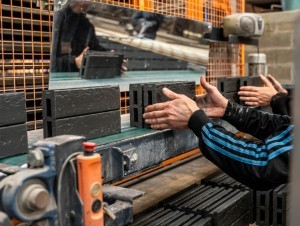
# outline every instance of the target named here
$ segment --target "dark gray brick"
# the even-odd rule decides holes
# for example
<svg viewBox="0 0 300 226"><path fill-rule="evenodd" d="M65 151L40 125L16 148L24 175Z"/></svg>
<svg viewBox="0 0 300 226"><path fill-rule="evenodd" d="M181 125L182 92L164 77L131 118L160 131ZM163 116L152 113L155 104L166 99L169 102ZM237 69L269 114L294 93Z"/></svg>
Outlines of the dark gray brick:
<svg viewBox="0 0 300 226"><path fill-rule="evenodd" d="M0 127L10 125L14 125L24 123L26 122L26 118L25 101L24 93L23 92L21 93L4 93L0 94Z"/></svg>
<svg viewBox="0 0 300 226"><path fill-rule="evenodd" d="M270 225L272 224L273 206L273 200L272 196L273 194L273 190L270 190L266 191L256 191L256 221L258 225L262 225L262 226L266 225Z"/></svg>
<svg viewBox="0 0 300 226"><path fill-rule="evenodd" d="M145 83L144 86L144 106L147 106L152 104L157 103L168 101L168 98L163 95L162 90L165 87L177 93L186 95L190 98L194 98L195 94L195 82L182 82L177 81L179 82L170 82L150 83Z"/></svg>
<svg viewBox="0 0 300 226"><path fill-rule="evenodd" d="M143 128L144 126L144 118L143 120L144 107L138 107L130 106L130 126L133 127Z"/></svg>
<svg viewBox="0 0 300 226"><path fill-rule="evenodd" d="M289 185L288 184L284 184L273 190L273 225L276 226L284 226L288 225L287 222L287 216L289 207L288 200Z"/></svg>
<svg viewBox="0 0 300 226"><path fill-rule="evenodd" d="M235 92L239 91L240 83L240 78L242 77L222 77L217 79L217 87L220 92L224 93L228 93Z"/></svg>
<svg viewBox="0 0 300 226"><path fill-rule="evenodd" d="M140 106L144 106L143 97L143 84L141 83L137 84L130 84L129 87L129 96L130 106L135 106L133 107Z"/></svg>
<svg viewBox="0 0 300 226"><path fill-rule="evenodd" d="M119 133L121 132L121 126L120 111L118 110L112 111L92 114L72 117L60 119L54 119L44 120L44 137L49 137L61 135L65 134L72 135L77 135L84 136L88 139L91 139Z"/></svg>
<svg viewBox="0 0 300 226"><path fill-rule="evenodd" d="M101 87L77 88L72 89L54 90L43 91L43 118L58 119L72 116L76 116L107 111L116 110L120 109L120 92L119 87L115 86L105 86Z"/></svg>
<svg viewBox="0 0 300 226"><path fill-rule="evenodd" d="M232 92L230 93L222 93L223 96L227 99L236 103L240 103L240 101L239 96L237 92Z"/></svg>
<svg viewBox="0 0 300 226"><path fill-rule="evenodd" d="M19 154L24 153L26 153L28 150L27 128L26 124L18 124L20 125L15 125L3 127L0 127L0 158L2 158Z"/></svg>

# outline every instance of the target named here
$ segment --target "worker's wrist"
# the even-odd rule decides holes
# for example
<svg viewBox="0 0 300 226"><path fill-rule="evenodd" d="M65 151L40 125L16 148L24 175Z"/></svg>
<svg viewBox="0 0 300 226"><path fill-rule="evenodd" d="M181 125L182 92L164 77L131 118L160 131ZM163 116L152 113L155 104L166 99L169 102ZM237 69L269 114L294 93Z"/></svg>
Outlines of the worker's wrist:
<svg viewBox="0 0 300 226"><path fill-rule="evenodd" d="M208 123L212 121L210 120L202 109L198 109L200 110L195 111L191 116L188 122L188 127L196 134L197 134L201 133L202 127Z"/></svg>
<svg viewBox="0 0 300 226"><path fill-rule="evenodd" d="M227 101L227 104L225 109L224 110L223 116L221 118L225 120L228 118L230 118L232 114L234 108L236 104L236 103L229 101Z"/></svg>

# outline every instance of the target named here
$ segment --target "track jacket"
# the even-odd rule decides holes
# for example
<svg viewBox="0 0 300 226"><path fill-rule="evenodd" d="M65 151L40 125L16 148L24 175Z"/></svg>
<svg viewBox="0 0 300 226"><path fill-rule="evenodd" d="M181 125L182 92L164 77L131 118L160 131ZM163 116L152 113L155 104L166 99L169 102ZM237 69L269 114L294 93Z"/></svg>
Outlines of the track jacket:
<svg viewBox="0 0 300 226"><path fill-rule="evenodd" d="M215 164L231 177L244 184L252 188L259 190L267 190L288 182L289 164L290 153L293 149L292 140L293 125L291 125L291 117L284 115L285 116L266 113L249 107L244 107L229 101L223 119L227 121L241 131L250 134L259 139L259 141L250 140L237 136L212 122L201 109L193 113L189 121L189 127L199 138L199 146L204 156Z"/></svg>

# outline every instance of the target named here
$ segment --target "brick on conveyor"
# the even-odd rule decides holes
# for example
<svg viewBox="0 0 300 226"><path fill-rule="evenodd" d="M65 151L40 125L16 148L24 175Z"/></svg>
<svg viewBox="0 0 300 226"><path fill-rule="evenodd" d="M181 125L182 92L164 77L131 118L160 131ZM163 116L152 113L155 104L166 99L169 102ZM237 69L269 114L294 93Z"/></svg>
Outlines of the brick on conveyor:
<svg viewBox="0 0 300 226"><path fill-rule="evenodd" d="M15 93L4 93L0 94L0 127L19 124L25 123L27 119L26 112L26 108L25 97L23 92L19 93L13 92Z"/></svg>
<svg viewBox="0 0 300 226"><path fill-rule="evenodd" d="M27 127L25 123L24 124L12 125L10 126L0 127L0 158L4 158L9 156L18 155L16 154L26 153L28 150L28 146Z"/></svg>
<svg viewBox="0 0 300 226"><path fill-rule="evenodd" d="M288 198L289 186L288 184L284 184L273 190L273 226L284 226L288 225L287 219L288 209L289 209Z"/></svg>
<svg viewBox="0 0 300 226"><path fill-rule="evenodd" d="M240 80L240 87L243 86L252 86L252 81L251 77L247 76L243 77L241 77Z"/></svg>
<svg viewBox="0 0 300 226"><path fill-rule="evenodd" d="M43 118L46 119L48 118L52 119L56 119L89 114L116 110L120 110L120 92L119 87L115 86L104 86L100 87L76 88L68 89L48 90L43 92L42 105L43 103Z"/></svg>
<svg viewBox="0 0 300 226"><path fill-rule="evenodd" d="M88 139L91 139L119 133L121 132L121 125L120 110L111 111L91 114L71 117L59 119L51 119L43 120L44 128L44 138L49 137L61 135L66 134L71 135L75 135L84 136Z"/></svg>
<svg viewBox="0 0 300 226"><path fill-rule="evenodd" d="M168 98L163 95L162 89L165 87L177 93L185 95L189 97L190 98L194 98L195 94L195 82L177 81L179 82L169 82L149 83L145 83L144 86L144 106L147 106L152 104L157 103L168 101Z"/></svg>
<svg viewBox="0 0 300 226"><path fill-rule="evenodd" d="M139 107L130 106L130 126L133 127L144 128L145 126L144 120L143 118L144 108L143 106Z"/></svg>
<svg viewBox="0 0 300 226"><path fill-rule="evenodd" d="M240 81L241 77L221 77L217 79L217 86L218 90L222 93L227 93L238 92L239 90L240 85Z"/></svg>
<svg viewBox="0 0 300 226"><path fill-rule="evenodd" d="M133 107L140 106L144 106L143 103L143 84L141 83L137 83L139 84L130 84L129 87L129 98L130 106L135 106Z"/></svg>
<svg viewBox="0 0 300 226"><path fill-rule="evenodd" d="M273 204L273 197L272 199L273 190L269 190L267 191L256 191L256 221L258 225L262 225L263 226L272 224Z"/></svg>
<svg viewBox="0 0 300 226"><path fill-rule="evenodd" d="M263 83L260 77L258 76L254 76L248 77L250 76L244 76L246 77L241 77L240 80L240 86L263 86Z"/></svg>
<svg viewBox="0 0 300 226"><path fill-rule="evenodd" d="M234 102L239 104L240 102L239 96L237 92L232 92L230 93L222 93L223 96L227 99Z"/></svg>

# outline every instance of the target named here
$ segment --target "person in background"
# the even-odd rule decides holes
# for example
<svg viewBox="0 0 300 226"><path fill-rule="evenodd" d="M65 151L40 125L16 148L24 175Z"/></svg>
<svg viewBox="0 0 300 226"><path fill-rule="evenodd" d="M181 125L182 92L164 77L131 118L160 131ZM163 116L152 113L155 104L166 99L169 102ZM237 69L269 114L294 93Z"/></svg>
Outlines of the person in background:
<svg viewBox="0 0 300 226"><path fill-rule="evenodd" d="M162 22L163 22L163 15L159 14L141 11L137 11L139 12L135 12L131 20L131 24L132 24L134 30L138 31L137 37L142 38L152 39L156 39L157 32L160 27Z"/></svg>
<svg viewBox="0 0 300 226"><path fill-rule="evenodd" d="M164 103L159 103L145 107L144 119L146 123L151 125L152 129L185 129L190 128L199 139L199 147L203 155L230 176L253 189L262 190L267 190L288 182L290 155L293 149L292 140L293 129L294 127L291 123L291 117L284 115L269 114L252 108L239 105L229 101L213 86L206 82L205 78L202 75L201 80L202 87L206 90L206 94L196 96L196 101L165 88L163 90L164 94L171 100ZM239 130L250 134L260 140L255 141L239 137L213 122L210 118L221 118L227 121Z"/></svg>
<svg viewBox="0 0 300 226"><path fill-rule="evenodd" d="M291 96L286 89L284 89L278 81L271 75L263 76L265 75L260 75L261 80L262 80L264 85L263 87L249 86L244 86L240 87L238 94L240 96L240 100L245 101L246 105L257 107L268 106L270 105L274 114L291 115Z"/></svg>
<svg viewBox="0 0 300 226"><path fill-rule="evenodd" d="M108 51L99 44L96 35L94 26L90 22L86 17L85 13L91 5L91 2L73 1L61 12L59 19L58 35L56 55L56 64L57 72L74 72L79 71L81 64L82 59L84 54L89 50L104 51Z"/></svg>

